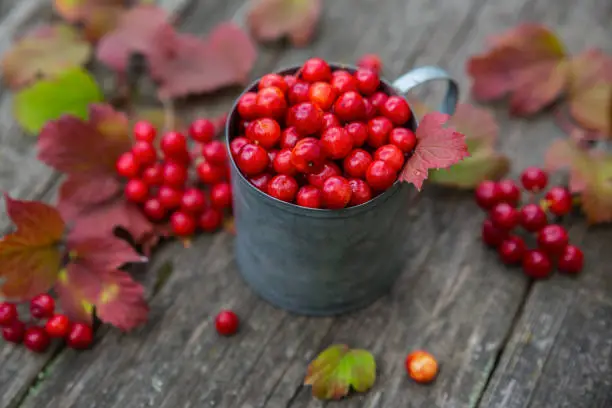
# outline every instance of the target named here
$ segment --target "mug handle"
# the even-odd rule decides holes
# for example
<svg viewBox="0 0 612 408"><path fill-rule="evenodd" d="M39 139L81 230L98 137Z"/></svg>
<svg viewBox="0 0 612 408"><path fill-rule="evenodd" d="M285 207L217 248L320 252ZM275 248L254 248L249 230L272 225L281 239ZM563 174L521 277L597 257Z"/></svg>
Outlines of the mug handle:
<svg viewBox="0 0 612 408"><path fill-rule="evenodd" d="M430 81L439 80L445 80L449 84L443 100L438 110L443 113L451 115L454 114L459 97L459 90L458 83L444 70L435 66L422 66L414 69L404 74L395 80L392 85L398 92L404 95L414 88Z"/></svg>

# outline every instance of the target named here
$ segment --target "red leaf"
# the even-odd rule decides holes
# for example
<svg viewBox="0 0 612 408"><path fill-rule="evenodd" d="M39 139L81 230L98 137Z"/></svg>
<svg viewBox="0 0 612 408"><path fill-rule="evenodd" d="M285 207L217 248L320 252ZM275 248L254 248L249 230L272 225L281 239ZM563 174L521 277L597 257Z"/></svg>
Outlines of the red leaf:
<svg viewBox="0 0 612 408"><path fill-rule="evenodd" d="M448 168L452 165L457 163L469 155L464 135L458 132L453 128L445 128L444 126L449 120L451 116L437 112L433 112L425 115L416 131L417 145L412 156L408 159L399 177L399 180L413 183L419 191L424 181L427 177L430 169Z"/></svg>
<svg viewBox="0 0 612 408"><path fill-rule="evenodd" d="M59 272L62 255L59 246L63 237L65 227L64 222L56 209L42 202L14 200L5 193L6 209L8 215L17 227L16 231L3 237L0 241L0 276L4 281L1 290L2 294L9 298L24 299L30 298L49 289L55 281Z"/></svg>
<svg viewBox="0 0 612 408"><path fill-rule="evenodd" d="M86 211L93 206L101 205L107 202L116 200L121 197L122 189L118 179L112 176L101 175L97 176L70 175L60 186L58 208L65 220L72 220L84 211Z"/></svg>
<svg viewBox="0 0 612 408"><path fill-rule="evenodd" d="M128 263L133 263L147 261L139 254L124 240L108 235L100 235L95 231L90 231L74 230L68 235L67 244L72 262L94 266L100 269L116 269L121 267Z"/></svg>
<svg viewBox="0 0 612 408"><path fill-rule="evenodd" d="M321 13L321 0L253 0L247 18L247 22L251 31L256 38L263 41L277 40L287 35L294 46L303 46L308 44L311 40Z"/></svg>
<svg viewBox="0 0 612 408"><path fill-rule="evenodd" d="M204 93L213 91L223 87L235 84L246 84L248 76L257 58L255 46L246 33L239 27L232 23L223 23L216 27L206 39L187 34L182 34L177 36L171 53L157 53L149 55L149 61L152 76L160 82L160 98L171 98L183 96L193 93Z"/></svg>
<svg viewBox="0 0 612 408"><path fill-rule="evenodd" d="M85 323L91 325L93 322L94 305L88 300L79 284L79 280L74 278L74 268L67 269L63 268L60 272L56 283L54 289L58 296L58 299L63 313L67 315L71 321Z"/></svg>

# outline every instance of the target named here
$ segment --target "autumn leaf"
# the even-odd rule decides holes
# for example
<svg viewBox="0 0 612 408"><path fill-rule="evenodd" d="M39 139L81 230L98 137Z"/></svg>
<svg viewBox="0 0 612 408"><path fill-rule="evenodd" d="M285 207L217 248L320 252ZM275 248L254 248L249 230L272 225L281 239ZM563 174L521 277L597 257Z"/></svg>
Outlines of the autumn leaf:
<svg viewBox="0 0 612 408"><path fill-rule="evenodd" d="M406 162L399 177L400 180L414 184L417 189L421 190L424 180L427 179L430 169L434 169L447 168L459 162L464 158L469 156L468 149L465 139L465 135L458 132L452 127L446 128L444 126L449 120L451 116L437 112L433 112L425 115L422 119L416 131L417 145L412 155Z"/></svg>
<svg viewBox="0 0 612 408"><path fill-rule="evenodd" d="M247 18L247 23L250 30L257 39L263 41L269 41L276 40L285 36L288 36L294 46L306 46L311 40L321 13L321 0L252 0Z"/></svg>
<svg viewBox="0 0 612 408"><path fill-rule="evenodd" d="M78 118L86 119L89 105L101 101L103 97L102 92L91 75L79 67L65 72L52 79L39 81L33 85L18 92L14 99L14 110L17 121L28 131L32 133L38 133L48 121L57 119L64 115L72 115Z"/></svg>
<svg viewBox="0 0 612 408"><path fill-rule="evenodd" d="M0 241L0 278L4 279L0 292L6 297L21 300L30 298L51 288L59 273L62 254L59 247L63 237L65 228L64 222L56 209L42 202L14 200L5 193L6 213L16 226L16 231L5 236Z"/></svg>
<svg viewBox="0 0 612 408"><path fill-rule="evenodd" d="M126 11L126 0L54 0L54 7L57 13L67 21L74 23L78 23L83 27L83 31L86 38L91 41L96 41L116 27L121 16Z"/></svg>
<svg viewBox="0 0 612 408"><path fill-rule="evenodd" d="M8 52L3 55L1 64L4 80L8 86L14 89L20 88L42 78L51 78L63 73L68 70L84 65L89 59L91 54L91 46L83 40L78 32L73 28L64 24L54 24L39 27L19 38Z"/></svg>
<svg viewBox="0 0 612 408"><path fill-rule="evenodd" d="M476 99L483 101L496 100L510 94L510 112L517 115L528 115L536 113L556 100L565 90L569 82L570 66L563 44L551 30L541 25L527 23L514 28L490 41L492 48L483 54L470 58L467 64L467 70L472 79L472 93Z"/></svg>
<svg viewBox="0 0 612 408"><path fill-rule="evenodd" d="M320 399L339 399L347 395L351 388L357 392L365 392L373 386L376 378L376 361L370 352L360 349L351 349L345 345L332 345L318 355L316 359L308 366L307 373L304 381L304 385L311 385L313 396Z"/></svg>

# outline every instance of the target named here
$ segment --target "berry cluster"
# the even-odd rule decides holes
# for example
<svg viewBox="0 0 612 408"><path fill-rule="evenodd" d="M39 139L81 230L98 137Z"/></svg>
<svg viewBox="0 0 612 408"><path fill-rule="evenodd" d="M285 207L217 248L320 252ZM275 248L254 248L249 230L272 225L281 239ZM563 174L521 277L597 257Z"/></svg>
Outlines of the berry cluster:
<svg viewBox="0 0 612 408"><path fill-rule="evenodd" d="M407 157L411 154L417 142L415 134L407 127L412 114L406 99L384 93L378 73L381 64L371 58L353 73L343 69L332 70L327 62L319 58L313 58L306 61L295 75L267 74L261 78L256 91L246 93L238 100L237 109L240 119L237 135L231 139L230 151L241 173L258 189L277 199L310 208L338 209L363 204L393 185Z"/></svg>
<svg viewBox="0 0 612 408"><path fill-rule="evenodd" d="M180 132L171 131L164 134L159 142L160 154L155 145L157 131L150 123L143 121L136 123L133 130L135 142L130 151L121 155L116 163L117 174L127 179L124 192L126 199L142 206L144 214L153 222L163 222L169 220L174 234L183 237L191 236L199 229L209 232L217 230L222 224L225 210L231 209L232 197L226 148L222 142L214 139L216 132L214 124L208 119L197 119L190 125L189 136L200 148L190 155L188 138ZM189 170L194 163L196 176L191 177Z"/></svg>
<svg viewBox="0 0 612 408"><path fill-rule="evenodd" d="M30 313L33 319L40 320L47 319L43 327L35 324L26 325L19 317L15 303L0 302L0 325L2 329L2 336L6 341L17 344L23 342L26 348L34 352L42 353L47 350L51 343L51 338L64 339L68 347L76 349L87 349L93 341L93 331L91 327L82 323L73 323L64 314L55 314L55 303L52 297L47 294L40 294L30 300Z"/></svg>
<svg viewBox="0 0 612 408"><path fill-rule="evenodd" d="M489 214L482 227L482 239L488 245L497 249L502 262L506 264L521 264L525 274L533 278L546 278L552 273L554 265L561 272L572 274L578 273L583 269L584 257L581 249L569 243L568 233L563 226L549 222L549 214L558 217L568 214L572 209L573 203L571 193L564 187L554 186L547 190L541 205L531 202L517 209L521 196L521 190L513 180L503 180L498 182L484 181L477 188L475 194L477 204ZM523 171L520 177L523 188L533 194L543 192L548 183L548 174L538 167L530 167ZM519 226L528 233L536 234L537 248L529 249L523 238L511 232Z"/></svg>

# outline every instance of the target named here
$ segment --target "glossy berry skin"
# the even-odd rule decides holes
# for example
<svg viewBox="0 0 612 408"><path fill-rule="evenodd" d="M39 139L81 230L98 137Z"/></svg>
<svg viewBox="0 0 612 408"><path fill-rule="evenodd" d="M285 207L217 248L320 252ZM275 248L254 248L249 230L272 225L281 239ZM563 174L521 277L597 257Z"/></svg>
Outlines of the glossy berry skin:
<svg viewBox="0 0 612 408"><path fill-rule="evenodd" d="M380 114L380 107L386 102L389 97L390 96L380 90L369 97L369 100L372 105L376 110L377 114Z"/></svg>
<svg viewBox="0 0 612 408"><path fill-rule="evenodd" d="M368 98L364 98L365 112L364 120L369 120L377 116L377 109L372 105Z"/></svg>
<svg viewBox="0 0 612 408"><path fill-rule="evenodd" d="M409 106L407 102L403 97L397 96L390 96L380 108L380 113L386 117L391 120L394 125L399 126L404 125L410 118L412 114Z"/></svg>
<svg viewBox="0 0 612 408"><path fill-rule="evenodd" d="M284 129L281 134L280 143L280 148L283 149L287 148L288 149L293 149L299 140L302 138L295 128L295 127L291 126Z"/></svg>
<svg viewBox="0 0 612 408"><path fill-rule="evenodd" d="M353 91L353 92L357 91L357 81L353 75L346 71L335 71L331 80L330 84L335 91L337 95Z"/></svg>
<svg viewBox="0 0 612 408"><path fill-rule="evenodd" d="M316 133L323 127L323 112L320 108L309 102L305 102L292 106L289 110L287 117L287 126L294 126L299 135L306 136Z"/></svg>
<svg viewBox="0 0 612 408"><path fill-rule="evenodd" d="M201 143L207 143L213 140L215 133L215 126L210 120L206 119L196 119L190 124L189 131L189 136L195 141Z"/></svg>
<svg viewBox="0 0 612 408"><path fill-rule="evenodd" d="M362 149L353 149L349 154L344 160L343 163L344 172L349 176L355 178L364 178L367 170L369 166L373 160L372 156L366 151Z"/></svg>
<svg viewBox="0 0 612 408"><path fill-rule="evenodd" d="M159 199L155 197L153 197L146 200L143 205L143 211L147 218L155 222L163 220L166 216L166 210Z"/></svg>
<svg viewBox="0 0 612 408"><path fill-rule="evenodd" d="M581 249L573 245L567 245L559 258L558 263L558 267L559 271L564 273L571 274L575 274L580 273L583 268L584 264L584 255Z"/></svg>
<svg viewBox="0 0 612 408"><path fill-rule="evenodd" d="M319 140L310 137L299 140L292 151L292 157L291 159L293 164L297 170L303 173L315 173L319 171L325 160L325 156Z"/></svg>
<svg viewBox="0 0 612 408"><path fill-rule="evenodd" d="M326 161L322 166L319 172L315 173L311 173L306 176L309 184L310 184L320 189L323 187L323 183L331 176L337 176L341 175L341 171L339 167L335 163L331 161Z"/></svg>
<svg viewBox="0 0 612 408"><path fill-rule="evenodd" d="M365 119L366 115L366 108L364 98L358 92L350 91L339 96L334 104L334 112L340 121L345 122L359 121Z"/></svg>
<svg viewBox="0 0 612 408"><path fill-rule="evenodd" d="M320 58L315 57L308 60L304 63L301 69L301 78L306 81L311 83L320 81L327 82L331 79L331 69L327 62Z"/></svg>
<svg viewBox="0 0 612 408"><path fill-rule="evenodd" d="M0 302L0 326L11 326L14 322L18 320L18 312L15 304L7 302Z"/></svg>
<svg viewBox="0 0 612 408"><path fill-rule="evenodd" d="M163 165L160 163L156 163L144 169L142 173L142 180L149 186L160 186L163 182Z"/></svg>
<svg viewBox="0 0 612 408"><path fill-rule="evenodd" d="M249 121L258 118L257 101L257 94L254 92L247 92L240 98L238 102L237 107L238 112L243 119Z"/></svg>
<svg viewBox="0 0 612 408"><path fill-rule="evenodd" d="M241 136L234 139L230 142L230 150L232 157L236 158L240 152L240 151L246 144L250 143L250 140L245 137Z"/></svg>
<svg viewBox="0 0 612 408"><path fill-rule="evenodd" d="M547 277L551 274L552 270L552 264L547 254L540 250L528 250L523 257L522 265L524 273L529 276L535 279L542 279Z"/></svg>
<svg viewBox="0 0 612 408"><path fill-rule="evenodd" d="M257 144L258 144L267 149L274 147L279 141L281 137L281 128L276 120L269 118L262 118L251 121L246 130L246 137Z"/></svg>
<svg viewBox="0 0 612 408"><path fill-rule="evenodd" d="M520 199L520 191L516 183L512 180L502 180L497 183L498 192L499 196L499 202L504 202L516 207Z"/></svg>
<svg viewBox="0 0 612 408"><path fill-rule="evenodd" d="M361 94L367 96L371 95L376 92L380 84L380 79L376 71L371 70L366 68L367 69L359 69L355 72L354 76L357 82L357 88Z"/></svg>
<svg viewBox="0 0 612 408"><path fill-rule="evenodd" d="M149 143L153 143L155 139L156 135L156 130L154 126L150 123L146 121L139 121L134 124L133 131L134 136L137 141L141 141Z"/></svg>
<svg viewBox="0 0 612 408"><path fill-rule="evenodd" d="M213 232L217 230L221 227L223 220L223 213L219 210L212 207L208 207L201 213L198 219L198 224L201 229L206 232Z"/></svg>
<svg viewBox="0 0 612 408"><path fill-rule="evenodd" d="M520 215L518 211L514 207L507 203L499 203L492 209L490 215L491 219L495 226L499 228L504 230L509 231L516 227L520 219Z"/></svg>
<svg viewBox="0 0 612 408"><path fill-rule="evenodd" d="M256 188L265 193L267 193L267 187L269 182L272 178L272 175L269 173L262 173L262 174L249 178L249 182L255 186Z"/></svg>
<svg viewBox="0 0 612 408"><path fill-rule="evenodd" d="M81 350L89 348L93 341L93 331L91 327L83 323L74 323L71 327L68 335L66 339L67 346L74 349Z"/></svg>
<svg viewBox="0 0 612 408"><path fill-rule="evenodd" d="M357 65L358 67L372 70L377 73L381 72L382 67L382 63L379 56L375 54L365 54L358 60Z"/></svg>
<svg viewBox="0 0 612 408"><path fill-rule="evenodd" d="M37 326L26 329L23 340L25 347L31 351L38 353L42 353L46 351L50 344L50 339L48 335L44 329Z"/></svg>
<svg viewBox="0 0 612 408"><path fill-rule="evenodd" d="M292 154L291 149L281 149L276 155L273 161L273 168L275 172L279 174L283 174L291 176L296 176L297 171L291 160Z"/></svg>
<svg viewBox="0 0 612 408"><path fill-rule="evenodd" d="M547 200L550 212L558 216L562 216L567 214L571 211L572 207L572 198L571 194L568 189L561 187L555 186L557 187L553 187L546 193L545 198Z"/></svg>
<svg viewBox="0 0 612 408"><path fill-rule="evenodd" d="M227 151L224 144L218 140L214 140L207 143L202 146L202 156L208 161L213 164L218 165L224 165L227 160Z"/></svg>
<svg viewBox="0 0 612 408"><path fill-rule="evenodd" d="M397 172L401 170L404 164L404 155L402 151L396 146L392 144L388 144L380 147L375 151L374 155L374 159L383 161L387 163L391 168Z"/></svg>
<svg viewBox="0 0 612 408"><path fill-rule="evenodd" d="M409 353L404 363L407 373L411 379L419 383L430 383L436 378L438 371L438 364L435 358L429 353L420 350Z"/></svg>
<svg viewBox="0 0 612 408"><path fill-rule="evenodd" d="M133 178L138 176L140 171L140 165L137 159L132 152L127 152L120 155L116 162L115 167L118 175L128 178Z"/></svg>
<svg viewBox="0 0 612 408"><path fill-rule="evenodd" d="M180 206L181 200L183 195L182 190L169 186L161 186L158 191L157 197L162 205L165 209L170 210L174 209Z"/></svg>
<svg viewBox="0 0 612 408"><path fill-rule="evenodd" d="M225 182L213 185L210 191L210 197L211 205L215 208L220 209L230 208L232 205L232 190L230 184Z"/></svg>
<svg viewBox="0 0 612 408"><path fill-rule="evenodd" d="M205 184L214 184L222 181L225 176L225 169L223 166L215 165L204 160L200 162L196 168L196 172L200 180Z"/></svg>
<svg viewBox="0 0 612 408"><path fill-rule="evenodd" d="M376 160L371 163L366 172L366 180L373 190L380 191L387 190L396 181L397 175L391 166L382 160Z"/></svg>
<svg viewBox="0 0 612 408"><path fill-rule="evenodd" d="M491 210L494 206L500 202L500 192L496 182L488 180L484 180L477 187L475 191L475 198L478 206L484 210Z"/></svg>
<svg viewBox="0 0 612 408"><path fill-rule="evenodd" d="M176 187L178 188L184 186L187 180L188 175L186 167L181 164L177 162L172 161L168 161L164 163L163 172L163 181L164 185Z"/></svg>
<svg viewBox="0 0 612 408"><path fill-rule="evenodd" d="M344 158L350 153L353 147L353 139L343 127L333 127L326 130L322 135L320 139L320 145L325 155L330 158L335 160Z"/></svg>
<svg viewBox="0 0 612 408"><path fill-rule="evenodd" d="M268 153L269 161L268 170L273 171L274 171L274 162L279 152L279 150L273 149L274 150L269 150Z"/></svg>
<svg viewBox="0 0 612 408"><path fill-rule="evenodd" d="M184 156L187 150L187 141L184 135L178 132L174 131L170 131L165 134L162 138L160 143L160 147L166 158L175 158Z"/></svg>
<svg viewBox="0 0 612 408"><path fill-rule="evenodd" d="M47 321L45 325L45 330L50 338L63 338L67 336L70 330L70 322L67 316L60 314L56 314Z"/></svg>
<svg viewBox="0 0 612 408"><path fill-rule="evenodd" d="M170 222L174 235L182 237L190 236L194 234L196 227L196 223L193 215L182 211L175 211L170 217Z"/></svg>
<svg viewBox="0 0 612 408"><path fill-rule="evenodd" d="M30 304L30 312L33 317L38 319L42 319L51 317L54 313L55 307L55 302L53 298L49 295L44 293L38 295L31 299Z"/></svg>
<svg viewBox="0 0 612 408"><path fill-rule="evenodd" d="M260 146L253 144L246 144L241 150L239 156L235 159L238 167L246 176L254 176L264 171L268 167L269 161L268 155L265 149Z"/></svg>
<svg viewBox="0 0 612 408"><path fill-rule="evenodd" d="M268 87L258 91L256 102L258 115L261 117L267 117L279 119L285 116L287 108L287 102L283 91L276 87Z"/></svg>
<svg viewBox="0 0 612 408"><path fill-rule="evenodd" d="M291 105L294 105L305 102L309 102L309 93L310 85L306 82L298 80L294 85L290 87L287 96L288 100Z"/></svg>
<svg viewBox="0 0 612 408"><path fill-rule="evenodd" d="M2 327L2 337L8 342L18 344L23 340L26 328L24 323L18 320L16 320L10 325Z"/></svg>
<svg viewBox="0 0 612 408"><path fill-rule="evenodd" d="M483 223L481 234L484 243L490 247L495 248L499 247L503 241L507 238L508 234L506 230L501 229L494 225L490 219L486 219Z"/></svg>
<svg viewBox="0 0 612 408"><path fill-rule="evenodd" d="M337 127L341 126L340 122L334 114L330 112L325 112L322 117L322 131L324 131L328 129L333 127Z"/></svg>
<svg viewBox="0 0 612 408"><path fill-rule="evenodd" d="M280 89L283 93L287 92L288 88L288 84L283 77L275 73L270 73L263 76L260 80L258 84L258 89L261 90L265 88L274 87ZM295 81L295 77L292 77L294 81Z"/></svg>
<svg viewBox="0 0 612 408"><path fill-rule="evenodd" d="M345 127L346 130L351 137L353 141L353 147L360 147L364 145L368 138L368 127L364 123L360 122L351 122L353 123L348 123Z"/></svg>
<svg viewBox="0 0 612 408"><path fill-rule="evenodd" d="M560 255L568 244L569 240L568 234L562 226L555 224L551 224L544 227L539 231L537 239L539 248L543 251L553 256Z"/></svg>
<svg viewBox="0 0 612 408"><path fill-rule="evenodd" d="M498 248L498 251L500 258L504 264L511 265L520 264L526 249L526 246L522 238L515 235L511 235L502 242Z"/></svg>
<svg viewBox="0 0 612 408"><path fill-rule="evenodd" d="M532 232L536 232L540 230L549 223L546 214L542 208L538 205L531 203L522 207L520 211L520 222L523 228L527 231Z"/></svg>
<svg viewBox="0 0 612 408"><path fill-rule="evenodd" d="M239 318L233 311L229 310L221 310L215 318L215 326L216 330L220 335L225 336L230 336L234 334L238 331L239 325Z"/></svg>
<svg viewBox="0 0 612 408"><path fill-rule="evenodd" d="M309 101L320 108L324 111L328 111L333 105L335 101L337 96L336 92L330 84L326 82L316 82L310 85L309 92Z"/></svg>
<svg viewBox="0 0 612 408"><path fill-rule="evenodd" d="M353 178L348 180L352 192L350 201L349 202L349 206L356 206L364 203L369 201L372 197L372 192L370 186L362 179Z"/></svg>
<svg viewBox="0 0 612 408"><path fill-rule="evenodd" d="M543 170L537 167L529 167L522 172L520 177L523 187L528 191L533 192L537 192L543 190L546 186L548 182L548 177L547 173Z"/></svg>
<svg viewBox="0 0 612 408"><path fill-rule="evenodd" d="M273 177L268 184L268 194L273 197L282 201L288 202L292 202L294 200L299 188L297 181L293 177L282 174L280 174Z"/></svg>
<svg viewBox="0 0 612 408"><path fill-rule="evenodd" d="M150 143L142 141L136 141L132 147L132 152L134 156L138 162L140 166L147 166L152 164L156 162L157 157L157 153L153 145Z"/></svg>
<svg viewBox="0 0 612 408"><path fill-rule="evenodd" d="M296 204L303 207L312 208L321 208L322 204L322 194L320 190L316 187L311 185L305 185L300 188L297 194L296 199Z"/></svg>
<svg viewBox="0 0 612 408"><path fill-rule="evenodd" d="M149 186L143 181L139 179L132 179L127 182L124 188L124 194L127 199L128 200L134 203L141 203L145 202L149 195Z"/></svg>
<svg viewBox="0 0 612 408"><path fill-rule="evenodd" d="M394 145L398 147L401 151L405 153L409 153L413 151L416 146L417 142L415 133L410 130L406 128L393 128L389 135L389 143Z"/></svg>
<svg viewBox="0 0 612 408"><path fill-rule="evenodd" d="M287 92L290 87L292 87L297 81L297 80L296 76L292 75L286 75L282 77L287 86Z"/></svg>
<svg viewBox="0 0 612 408"><path fill-rule="evenodd" d="M367 141L368 145L374 148L380 147L386 144L388 144L390 132L392 131L393 125L391 121L387 118L382 116L371 119L368 123L368 137Z"/></svg>
<svg viewBox="0 0 612 408"><path fill-rule="evenodd" d="M194 188L187 188L183 193L180 206L181 210L188 213L195 214L200 213L205 208L206 202L206 198L204 194L200 189Z"/></svg>
<svg viewBox="0 0 612 408"><path fill-rule="evenodd" d="M331 176L324 181L322 189L321 188L323 202L324 206L329 209L340 209L346 207L350 201L352 193L352 190L348 180L340 176Z"/></svg>

